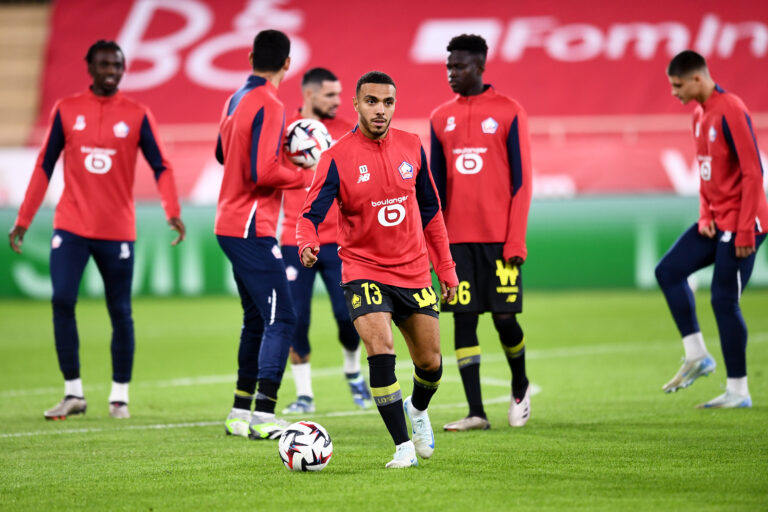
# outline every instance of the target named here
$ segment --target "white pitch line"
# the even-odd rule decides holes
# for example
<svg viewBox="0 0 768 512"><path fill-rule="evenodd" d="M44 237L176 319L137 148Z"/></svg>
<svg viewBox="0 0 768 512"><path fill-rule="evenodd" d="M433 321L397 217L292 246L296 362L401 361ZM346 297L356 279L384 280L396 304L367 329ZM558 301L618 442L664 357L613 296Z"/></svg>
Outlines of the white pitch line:
<svg viewBox="0 0 768 512"><path fill-rule="evenodd" d="M182 428L192 428L216 426L222 425L223 421L204 421L202 422L193 422L145 425L136 425L114 428L87 428L56 430L35 431L11 433L0 433L0 439L54 435L77 434L83 434L140 430L160 430ZM379 414L376 408L364 410L339 411L313 414L312 418L360 416L361 415ZM450 409L467 407L465 402L448 404L433 404L429 409ZM494 398L483 400L485 404L507 403L510 399L509 395L505 395ZM541 393L541 388L531 382L531 394L535 395ZM484 384L490 383L485 379L481 379ZM503 385L509 386L508 379Z"/></svg>
<svg viewBox="0 0 768 512"><path fill-rule="evenodd" d="M674 340L654 340L646 342L633 342L601 344L587 346L546 349L526 349L526 359L554 359L568 357L588 357L624 353L646 352L650 350L667 350L675 346ZM154 389L193 386L212 384L234 383L236 379L236 374L229 374L179 378L157 381L141 381L130 384L134 388L150 388ZM21 397L39 395L58 395L61 391L61 387L38 388L0 391L0 398L13 397ZM343 373L342 367L323 367L312 369L312 378L337 377ZM500 353L482 354L482 363L494 363L506 361L506 357ZM768 332L760 332L750 335L748 343L763 343L768 341ZM397 363L396 370L401 371L407 371L413 369L411 361L404 360ZM104 391L110 387L105 384L92 384L84 387L90 391L99 390ZM444 367L456 366L456 360L448 358L443 361ZM292 380L292 375L288 372L284 375L284 380ZM710 344L718 342L715 338Z"/></svg>

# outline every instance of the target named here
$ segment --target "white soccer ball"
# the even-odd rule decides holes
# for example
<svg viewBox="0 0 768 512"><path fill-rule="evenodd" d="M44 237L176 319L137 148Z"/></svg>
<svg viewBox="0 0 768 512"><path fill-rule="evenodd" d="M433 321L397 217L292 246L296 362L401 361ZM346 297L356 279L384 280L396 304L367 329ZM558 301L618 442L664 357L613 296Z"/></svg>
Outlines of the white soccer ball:
<svg viewBox="0 0 768 512"><path fill-rule="evenodd" d="M302 167L307 168L314 166L319 160L322 153L332 145L332 138L324 125L319 121L312 119L300 119L290 124L286 132L284 145L286 154L289 160L295 164Z"/></svg>
<svg viewBox="0 0 768 512"><path fill-rule="evenodd" d="M323 426L311 421L300 421L290 425L283 431L278 444L278 451L283 464L292 471L319 471L326 467L332 456L333 448L331 438Z"/></svg>

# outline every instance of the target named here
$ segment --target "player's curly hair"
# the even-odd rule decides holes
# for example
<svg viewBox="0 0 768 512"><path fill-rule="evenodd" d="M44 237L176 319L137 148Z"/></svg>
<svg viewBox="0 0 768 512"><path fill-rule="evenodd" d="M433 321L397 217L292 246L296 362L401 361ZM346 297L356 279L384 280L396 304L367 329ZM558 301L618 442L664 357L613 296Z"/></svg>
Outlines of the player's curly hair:
<svg viewBox="0 0 768 512"><path fill-rule="evenodd" d="M122 54L122 50L119 45L115 42L111 40L105 40L101 39L92 44L89 48L85 57L86 62L90 64L93 60L97 52L103 50L118 51Z"/></svg>
<svg viewBox="0 0 768 512"><path fill-rule="evenodd" d="M356 88L356 95L359 94L360 90L363 85L367 83L380 84L392 85L396 90L396 85L392 78L385 73L378 71L369 71L360 77L357 83Z"/></svg>
<svg viewBox="0 0 768 512"><path fill-rule="evenodd" d="M283 66L290 53L290 40L287 35L280 31L269 29L259 32L255 37L253 43L253 69L260 71L279 71Z"/></svg>
<svg viewBox="0 0 768 512"><path fill-rule="evenodd" d="M478 35L472 34L462 34L451 39L447 47L447 51L450 52L459 50L482 56L483 60L487 58L488 47L484 38Z"/></svg>
<svg viewBox="0 0 768 512"><path fill-rule="evenodd" d="M670 62L667 69L667 75L670 76L684 77L694 72L699 71L706 70L707 66L705 58L697 52L690 50L686 50L677 54Z"/></svg>

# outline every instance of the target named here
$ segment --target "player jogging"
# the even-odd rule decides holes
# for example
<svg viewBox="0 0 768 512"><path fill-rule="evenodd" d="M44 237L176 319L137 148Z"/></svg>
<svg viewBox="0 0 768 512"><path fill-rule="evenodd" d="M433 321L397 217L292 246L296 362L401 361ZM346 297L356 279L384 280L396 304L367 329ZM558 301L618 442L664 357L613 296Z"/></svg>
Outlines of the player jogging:
<svg viewBox="0 0 768 512"><path fill-rule="evenodd" d="M530 417L530 388L525 365L525 342L516 315L522 311L522 279L520 267L526 259L526 231L532 191L530 149L526 113L518 102L496 92L492 86L483 83L487 51L486 41L481 36L464 34L453 38L448 45L447 71L450 87L458 96L436 108L431 115L431 165L445 214L445 220L460 283L455 299L442 304L442 310L454 312L454 341L457 361L469 408L469 416L443 426L448 432L490 428L482 402L479 371L481 355L477 332L479 314L490 311L512 374L510 406L508 412L509 425L523 427Z"/></svg>
<svg viewBox="0 0 768 512"><path fill-rule="evenodd" d="M75 311L79 285L88 260L93 257L104 282L105 296L112 326L111 350L112 360L112 385L108 400L110 417L128 419L129 385L132 375L135 345L131 303L131 287L134 263L135 211L133 191L137 153L140 149L153 171L169 225L179 233L172 246L185 239L185 227L181 219L173 172L160 143L152 114L147 107L123 95L118 89L126 65L121 48L112 41L99 40L89 48L86 58L92 83L87 91L59 100L52 109L50 125L17 218L9 236L11 248L20 254L24 235L43 199L59 155L64 152L64 189L55 211L50 256L54 336L59 365L65 380L65 397L58 405L44 412L45 419L64 419L70 415L85 413L87 407L80 373L79 342Z"/></svg>
<svg viewBox="0 0 768 512"><path fill-rule="evenodd" d="M343 348L344 361L343 368L355 404L361 408L368 408L372 405L370 392L360 371L360 340L347 311L343 292L340 287L341 277L341 264L336 243L338 220L338 207L333 205L318 229L319 242L321 249L318 262L311 268L304 267L300 261L296 239L296 222L306 196L306 189L285 190L283 197L283 216L281 245L289 285L297 318L297 323L289 355L298 398L283 410L283 414L311 413L315 411L314 395L312 390L309 335L312 295L316 274L320 274L327 289L338 328L338 336ZM351 123L336 116L340 104L341 84L336 75L324 68L312 68L305 73L302 79L303 106L286 122L286 126L299 119L306 118L319 120L324 124L334 141L349 132L353 127Z"/></svg>
<svg viewBox="0 0 768 512"><path fill-rule="evenodd" d="M749 111L739 97L722 89L710 76L705 59L696 52L685 50L670 60L667 70L672 94L685 104L694 99L698 104L693 115L693 136L700 173L700 205L698 222L685 231L656 266L656 276L682 338L685 356L680 370L662 389L668 393L687 387L698 378L714 371L716 364L706 348L697 319L693 294L687 282L688 276L702 268L714 264L711 288L711 301L717 323L727 374L726 392L697 407L704 408L733 408L752 407L747 381L746 359L747 329L739 305L742 293L748 282L754 266L756 251L764 240L768 229L768 203L762 186L763 171Z"/></svg>
<svg viewBox="0 0 768 512"><path fill-rule="evenodd" d="M358 81L353 102L359 118L357 127L323 154L297 226L297 236L302 263L310 267L318 261L320 247L317 229L334 201L339 205L339 255L342 261L342 282L349 312L368 353L371 391L380 414L396 446L393 460L385 465L389 468L401 468L419 465L415 454L427 459L433 454L434 438L427 407L439 384L442 373L440 350L437 297L431 285L430 259L441 284L441 296L452 299L457 281L438 198L418 136L389 127L395 107L396 86L388 75L375 71L364 74ZM391 325L394 319L408 346L414 366L413 395L403 400L395 372L395 357ZM414 437L410 441L405 418L407 414Z"/></svg>
<svg viewBox="0 0 768 512"><path fill-rule="evenodd" d="M281 252L276 239L276 230L283 189L304 187L311 178L311 171L300 171L283 165L284 106L277 97L277 89L290 65L290 41L286 35L276 30L263 30L256 35L249 58L253 69L245 84L226 101L220 125L220 133L216 151L217 160L224 165L224 174L219 197L214 230L220 246L231 263L243 310L243 318L238 355L238 375L233 406L225 422L225 431L228 435L247 436L253 439L278 439L287 423L275 418L274 411L296 320L289 291Z"/></svg>

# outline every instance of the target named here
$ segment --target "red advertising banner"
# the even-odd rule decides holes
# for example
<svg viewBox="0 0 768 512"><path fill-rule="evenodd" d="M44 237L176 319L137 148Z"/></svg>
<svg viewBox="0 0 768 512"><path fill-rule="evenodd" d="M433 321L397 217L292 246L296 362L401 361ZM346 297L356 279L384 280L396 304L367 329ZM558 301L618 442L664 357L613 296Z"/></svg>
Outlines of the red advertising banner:
<svg viewBox="0 0 768 512"><path fill-rule="evenodd" d="M539 197L601 193L670 192L695 193L697 185L689 130L691 109L671 97L664 70L670 58L682 49L693 48L704 55L718 84L740 95L752 111L759 140L768 144L768 98L763 76L768 70L768 2L696 0L673 2L623 2L546 0L517 2L474 0L471 4L438 0L392 0L374 7L362 2L313 2L298 0L114 0L63 0L54 3L45 67L39 126L43 128L54 100L84 89L90 82L83 59L89 45L99 38L115 39L123 48L129 64L120 89L151 107L176 167L182 196L193 201L216 201L218 168L212 158L218 120L224 100L243 83L249 71L247 56L254 35L263 28L283 29L292 39L292 68L279 93L289 109L299 107L301 74L310 67L326 66L340 77L345 91L340 116L355 119L350 100L358 76L374 68L389 73L399 86L395 125L426 135L430 110L451 97L445 74L446 43L460 32L484 35L490 48L485 79L503 93L518 99L530 114L536 179L534 191ZM137 182L138 197L155 196L150 172L145 171ZM39 129L30 141L39 142Z"/></svg>

